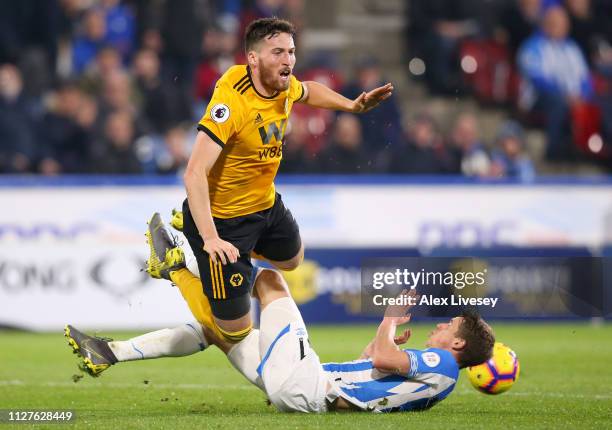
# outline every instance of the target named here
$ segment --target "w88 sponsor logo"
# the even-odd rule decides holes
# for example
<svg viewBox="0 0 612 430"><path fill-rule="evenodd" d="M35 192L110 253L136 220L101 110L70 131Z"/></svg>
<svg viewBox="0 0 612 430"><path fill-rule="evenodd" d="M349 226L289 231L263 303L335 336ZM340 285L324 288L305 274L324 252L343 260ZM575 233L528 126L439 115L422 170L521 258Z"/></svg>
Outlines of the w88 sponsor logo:
<svg viewBox="0 0 612 430"><path fill-rule="evenodd" d="M259 151L259 159L261 160L273 158L281 158L282 156L282 144L281 144L277 146L265 147L260 150Z"/></svg>

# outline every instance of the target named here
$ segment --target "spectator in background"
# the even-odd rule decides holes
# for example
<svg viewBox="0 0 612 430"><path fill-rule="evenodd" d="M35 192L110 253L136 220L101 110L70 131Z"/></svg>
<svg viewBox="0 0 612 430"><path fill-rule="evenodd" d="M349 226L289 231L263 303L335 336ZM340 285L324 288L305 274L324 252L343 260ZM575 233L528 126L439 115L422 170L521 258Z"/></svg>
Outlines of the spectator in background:
<svg viewBox="0 0 612 430"><path fill-rule="evenodd" d="M285 6L286 0L254 0L251 5L242 9L240 15L240 23L239 28L241 32L239 35L239 40L244 40L244 31L247 27L249 23L256 19L270 17L276 17L284 19L288 19L287 12Z"/></svg>
<svg viewBox="0 0 612 430"><path fill-rule="evenodd" d="M597 37L598 33L597 22L595 18L592 14L591 0L566 0L565 4L570 20L570 38L574 40L580 48L586 60L590 64L594 56L594 52L597 46Z"/></svg>
<svg viewBox="0 0 612 430"><path fill-rule="evenodd" d="M134 146L134 123L132 115L129 111L115 111L110 114L106 120L103 139L96 144L94 156L96 161L94 165L94 171L97 173L108 174L139 174L143 171Z"/></svg>
<svg viewBox="0 0 612 430"><path fill-rule="evenodd" d="M612 44L612 26L609 25L612 19L612 2L605 0L595 0L594 3L594 14L597 20L597 27L603 38Z"/></svg>
<svg viewBox="0 0 612 430"><path fill-rule="evenodd" d="M534 35L527 40L520 49L518 60L521 74L524 81L519 105L523 110L543 113L546 119L547 141L547 158L552 159L568 158L569 143L565 138L571 134L568 129L570 108L573 104L590 99L593 93L588 65L577 44L569 36L569 19L564 9L559 6L551 6L545 11L542 21L542 32Z"/></svg>
<svg viewBox="0 0 612 430"><path fill-rule="evenodd" d="M105 16L102 10L97 8L91 8L85 14L83 18L82 27L73 42L72 51L72 70L75 75L81 74L95 58L98 52L106 43L106 36L107 32Z"/></svg>
<svg viewBox="0 0 612 430"><path fill-rule="evenodd" d="M392 146L398 144L401 140L402 133L399 109L394 97L379 106L375 109L360 115L358 118L361 124L363 139L366 149L372 152L378 151L387 146ZM372 57L362 59L358 64L356 80L351 83L341 92L351 99L357 98L364 91L368 91L383 85L386 83L384 79L379 61Z"/></svg>
<svg viewBox="0 0 612 430"><path fill-rule="evenodd" d="M501 26L502 38L509 48L513 57L515 56L519 48L525 40L531 36L537 29L542 9L542 0L512 0L506 7L501 9L501 14L499 20Z"/></svg>
<svg viewBox="0 0 612 430"><path fill-rule="evenodd" d="M56 67L56 61L58 50L58 43L59 26L61 11L57 0L23 0L13 1L0 1L0 64L7 62L19 65L24 78L26 92L30 94L34 93L39 94L40 90L31 91L33 77L29 74L41 75L35 77L46 83L50 81ZM32 57L38 57L35 69L29 72L23 63Z"/></svg>
<svg viewBox="0 0 612 430"><path fill-rule="evenodd" d="M309 148L310 134L308 130L308 124L309 119L307 117L294 114L290 117L285 139L283 141L283 158L280 167L280 173L309 173L315 171L315 165L314 154Z"/></svg>
<svg viewBox="0 0 612 430"><path fill-rule="evenodd" d="M372 163L364 146L360 121L355 115L343 113L339 115L335 125L333 140L322 152L319 156L318 166L322 173L339 174L362 173L369 173L372 169Z"/></svg>
<svg viewBox="0 0 612 430"><path fill-rule="evenodd" d="M144 48L135 55L133 65L133 74L138 91L141 97L142 113L150 131L161 135L170 128L183 121L191 120L191 103L182 91L177 91L173 84L162 81L160 70L160 62L156 52Z"/></svg>
<svg viewBox="0 0 612 430"><path fill-rule="evenodd" d="M96 99L92 96L83 93L75 118L76 122L81 128L86 137L85 139L88 145L88 154L91 155L91 145L95 142L96 136L100 131L98 126L99 118L99 107Z"/></svg>
<svg viewBox="0 0 612 430"><path fill-rule="evenodd" d="M612 2L606 0L594 1L594 11L592 15L595 17L597 32L597 36L595 42L595 46L593 46L591 51L594 56L595 67L608 77L612 76L612 25L609 24L612 22Z"/></svg>
<svg viewBox="0 0 612 430"><path fill-rule="evenodd" d="M463 113L456 120L451 133L451 145L455 154L454 167L451 169L456 172L460 172L464 175L469 176L488 176L490 167L490 159L480 139L478 129L478 122L476 116L471 113Z"/></svg>
<svg viewBox="0 0 612 430"><path fill-rule="evenodd" d="M177 91L183 91L186 96L191 94L193 90L194 75L201 49L203 35L207 17L214 16L213 12L200 1L196 0L164 0L162 10L161 36L162 54L162 79L166 82L174 82L177 86Z"/></svg>
<svg viewBox="0 0 612 430"><path fill-rule="evenodd" d="M594 15L596 22L597 34L594 41L594 46L591 47L591 51L593 67L598 75L599 80L598 91L598 103L602 109L602 131L605 142L612 142L612 24L612 1L603 0L594 2Z"/></svg>
<svg viewBox="0 0 612 430"><path fill-rule="evenodd" d="M227 29L219 28L214 28L205 32L203 39L203 55L197 67L195 82L195 96L197 100L208 103L212 95L216 82L227 69L235 64L241 64L237 52L242 51L239 47L239 41L236 33Z"/></svg>
<svg viewBox="0 0 612 430"><path fill-rule="evenodd" d="M38 137L40 144L40 151L39 172L45 175L53 175L63 173L86 173L89 167L88 162L90 155L90 145L87 132L79 124L77 120L82 104L83 94L76 84L72 82L67 82L60 85L52 99L50 109L44 117L41 129Z"/></svg>
<svg viewBox="0 0 612 430"><path fill-rule="evenodd" d="M37 119L37 107L35 103L27 98L23 92L23 81L19 69L13 64L2 64L0 68L0 173L26 173L32 171L35 160L35 150L36 140L35 133L39 128Z"/></svg>
<svg viewBox="0 0 612 430"><path fill-rule="evenodd" d="M532 181L535 177L535 169L532 161L524 151L525 143L525 136L523 128L516 121L506 121L501 127L496 138L496 149L493 151L490 175L494 177L503 177L514 178L524 182Z"/></svg>
<svg viewBox="0 0 612 430"><path fill-rule="evenodd" d="M136 47L140 49L152 49L159 54L161 53L162 45L160 30L162 28L164 0L127 0L134 14L136 25L135 33Z"/></svg>
<svg viewBox="0 0 612 430"><path fill-rule="evenodd" d="M303 139L305 144L304 151L309 154L316 154L324 147L329 138L329 132L333 129L333 125L337 117L337 113L329 110L315 108L302 103L298 103L293 105L291 118L299 117L299 122L296 122L296 127L303 127L303 131L307 135L299 137L301 141ZM305 62L304 68L299 71L298 75L301 81L315 81L324 85L332 89L337 92L342 93L344 86L344 80L336 61L336 57L332 52L324 51L317 51Z"/></svg>
<svg viewBox="0 0 612 430"><path fill-rule="evenodd" d="M105 109L112 111L119 110L129 110L135 113L135 106L132 102L134 98L133 91L131 84L130 77L126 72L117 70L105 77L103 90L102 91L102 99Z"/></svg>
<svg viewBox="0 0 612 430"><path fill-rule="evenodd" d="M474 15L482 8L481 2L474 2L467 0L413 0L410 4L410 42L414 44L415 54L425 60L426 68L425 74L428 86L431 91L438 94L455 94L455 91L461 87L461 77L459 70L457 57L460 43L465 38L479 33L479 24Z"/></svg>
<svg viewBox="0 0 612 430"><path fill-rule="evenodd" d="M121 57L118 51L111 46L104 46L97 53L95 59L80 78L80 87L86 92L93 95L99 95L103 91L105 79L117 72L123 71Z"/></svg>
<svg viewBox="0 0 612 430"><path fill-rule="evenodd" d="M107 116L116 111L125 111L130 113L134 122L135 131L134 132L136 136L141 136L149 131L153 128L146 120L138 106L136 92L131 80L130 75L123 71L115 71L105 78L100 107L101 120L105 123Z"/></svg>
<svg viewBox="0 0 612 430"><path fill-rule="evenodd" d="M69 42L76 36L78 23L79 23L87 8L85 4L80 0L60 0L59 4L60 8L58 22L58 27L60 42Z"/></svg>
<svg viewBox="0 0 612 430"><path fill-rule="evenodd" d="M107 32L105 38L107 43L115 48L119 53L125 63L130 59L134 48L136 26L134 14L130 8L122 4L120 0L101 0L101 5L104 12Z"/></svg>
<svg viewBox="0 0 612 430"><path fill-rule="evenodd" d="M164 139L165 146L162 155L158 157L157 162L158 169L157 173L162 174L170 174L182 176L188 162L190 154L189 147L192 137L188 135L185 129L181 126L177 126L169 129L165 134Z"/></svg>
<svg viewBox="0 0 612 430"><path fill-rule="evenodd" d="M450 173L451 167L451 161L445 148L436 123L433 117L425 113L421 113L413 119L406 117L404 139L399 145L390 148L386 153L388 159L382 162L386 172L396 174L439 174Z"/></svg>

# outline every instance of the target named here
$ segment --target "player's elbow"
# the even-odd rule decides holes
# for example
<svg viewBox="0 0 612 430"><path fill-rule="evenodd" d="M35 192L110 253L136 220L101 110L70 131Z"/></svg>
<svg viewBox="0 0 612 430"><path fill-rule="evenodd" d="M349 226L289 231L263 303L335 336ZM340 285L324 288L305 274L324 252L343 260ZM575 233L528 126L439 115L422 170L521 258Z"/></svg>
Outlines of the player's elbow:
<svg viewBox="0 0 612 430"><path fill-rule="evenodd" d="M373 353L371 357L373 367L380 370L385 371L396 371L402 367L403 363L400 358L397 354L397 351L393 351L377 350L375 347Z"/></svg>
<svg viewBox="0 0 612 430"><path fill-rule="evenodd" d="M184 183L187 189L189 189L197 185L202 180L200 172L196 169L188 166L187 167L183 175L183 177Z"/></svg>
<svg viewBox="0 0 612 430"><path fill-rule="evenodd" d="M183 175L183 180L186 186L190 186L188 185L193 182L194 174L193 169L191 169L188 167L187 167Z"/></svg>
<svg viewBox="0 0 612 430"><path fill-rule="evenodd" d="M371 357L373 367L380 370L390 370L394 368L390 365L390 360L385 355L375 352L374 353Z"/></svg>

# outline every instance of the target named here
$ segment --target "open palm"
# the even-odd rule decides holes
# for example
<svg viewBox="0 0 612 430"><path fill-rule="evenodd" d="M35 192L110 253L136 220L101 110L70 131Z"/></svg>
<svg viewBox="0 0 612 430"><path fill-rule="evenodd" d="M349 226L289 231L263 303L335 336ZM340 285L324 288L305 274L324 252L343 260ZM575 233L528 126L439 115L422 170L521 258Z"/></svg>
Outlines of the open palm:
<svg viewBox="0 0 612 430"><path fill-rule="evenodd" d="M368 92L364 92L360 94L360 96L355 99L353 103L353 113L363 113L367 112L377 106L383 101L391 96L394 88L390 82L380 87L374 89Z"/></svg>

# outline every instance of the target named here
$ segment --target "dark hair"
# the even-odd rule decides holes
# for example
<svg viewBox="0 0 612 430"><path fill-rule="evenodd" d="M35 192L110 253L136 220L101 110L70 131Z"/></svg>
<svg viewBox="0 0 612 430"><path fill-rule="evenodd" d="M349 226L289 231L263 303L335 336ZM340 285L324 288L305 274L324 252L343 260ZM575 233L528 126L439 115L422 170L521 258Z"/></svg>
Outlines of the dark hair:
<svg viewBox="0 0 612 430"><path fill-rule="evenodd" d="M294 37L295 37L295 28L290 22L277 18L263 18L252 21L248 26L245 33L245 49L247 53L254 48L255 45L265 38L270 38L280 33L287 33Z"/></svg>
<svg viewBox="0 0 612 430"><path fill-rule="evenodd" d="M458 330L457 336L463 339L466 343L459 355L459 367L462 368L480 364L490 359L492 355L495 341L494 335L491 329L479 315L479 314L473 311L465 311L460 315L464 318Z"/></svg>

